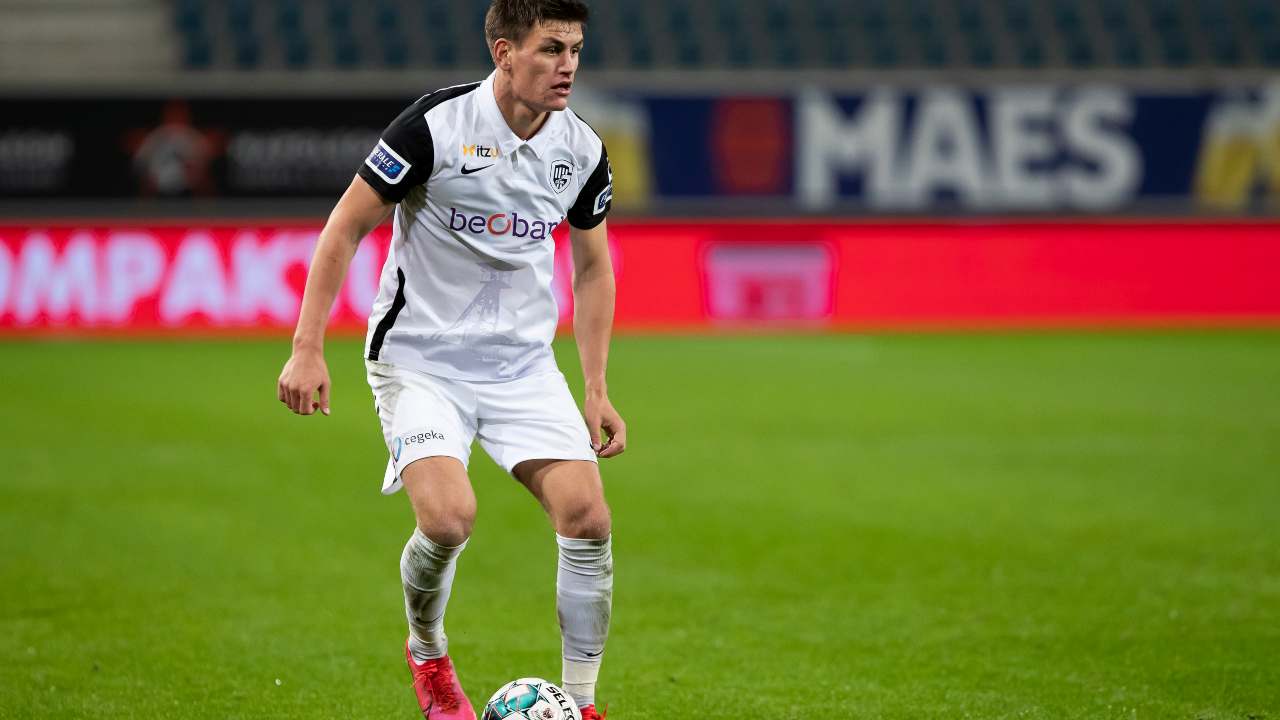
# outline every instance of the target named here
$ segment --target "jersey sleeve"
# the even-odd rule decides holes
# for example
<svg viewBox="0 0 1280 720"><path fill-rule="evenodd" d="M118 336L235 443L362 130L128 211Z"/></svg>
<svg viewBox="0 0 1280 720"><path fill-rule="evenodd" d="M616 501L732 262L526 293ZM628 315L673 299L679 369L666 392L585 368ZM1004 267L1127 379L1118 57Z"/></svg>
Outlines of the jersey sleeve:
<svg viewBox="0 0 1280 720"><path fill-rule="evenodd" d="M603 221L611 208L613 194L612 181L612 173L605 148L602 143L599 161L591 174L583 185L576 200L567 213L567 219L572 227L584 230L594 228Z"/></svg>
<svg viewBox="0 0 1280 720"><path fill-rule="evenodd" d="M408 107L384 130L378 142L356 173L369 184L388 202L400 202L414 187L424 184L430 176L434 163L434 146L429 126L424 115L425 101L432 96L428 95Z"/></svg>

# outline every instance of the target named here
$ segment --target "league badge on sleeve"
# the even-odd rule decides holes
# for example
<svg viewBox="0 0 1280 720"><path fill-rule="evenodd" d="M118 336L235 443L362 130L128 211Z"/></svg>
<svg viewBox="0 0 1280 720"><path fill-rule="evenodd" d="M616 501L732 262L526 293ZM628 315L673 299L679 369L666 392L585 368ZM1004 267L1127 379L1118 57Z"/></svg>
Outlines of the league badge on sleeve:
<svg viewBox="0 0 1280 720"><path fill-rule="evenodd" d="M406 172L411 168L411 164L406 161L388 146L381 139L365 162L370 168L389 184L396 184L402 180Z"/></svg>
<svg viewBox="0 0 1280 720"><path fill-rule="evenodd" d="M569 184L572 178L574 170L573 166L568 160L558 159L551 164L549 178L550 184L557 194L563 192Z"/></svg>
<svg viewBox="0 0 1280 720"><path fill-rule="evenodd" d="M611 164L607 164L608 176L608 183L602 191L597 196L595 200L593 214L597 215L603 213L608 207L613 198L613 188L612 183L613 177Z"/></svg>

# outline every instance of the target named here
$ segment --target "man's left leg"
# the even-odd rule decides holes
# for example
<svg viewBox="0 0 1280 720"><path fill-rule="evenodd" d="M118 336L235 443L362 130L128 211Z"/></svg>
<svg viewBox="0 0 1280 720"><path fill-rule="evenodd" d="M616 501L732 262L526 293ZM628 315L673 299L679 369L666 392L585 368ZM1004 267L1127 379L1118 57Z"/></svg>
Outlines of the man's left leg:
<svg viewBox="0 0 1280 720"><path fill-rule="evenodd" d="M563 686L580 707L595 706L595 689L610 622L613 579L610 512L605 500L598 467L594 462L578 460L529 460L519 464L512 470L515 477L528 488L544 507L556 532L559 549L557 580L557 610L562 637L563 663Z"/></svg>

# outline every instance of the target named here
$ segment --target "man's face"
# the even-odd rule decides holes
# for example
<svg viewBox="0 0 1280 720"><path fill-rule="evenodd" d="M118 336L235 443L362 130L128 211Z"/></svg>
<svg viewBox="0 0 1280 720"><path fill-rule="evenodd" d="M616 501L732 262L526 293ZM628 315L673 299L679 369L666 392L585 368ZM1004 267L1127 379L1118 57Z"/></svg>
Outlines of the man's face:
<svg viewBox="0 0 1280 720"><path fill-rule="evenodd" d="M511 59L512 90L517 98L538 112L557 111L566 109L579 62L579 55L583 41L583 31L580 23L572 22L553 21L537 24L512 52Z"/></svg>

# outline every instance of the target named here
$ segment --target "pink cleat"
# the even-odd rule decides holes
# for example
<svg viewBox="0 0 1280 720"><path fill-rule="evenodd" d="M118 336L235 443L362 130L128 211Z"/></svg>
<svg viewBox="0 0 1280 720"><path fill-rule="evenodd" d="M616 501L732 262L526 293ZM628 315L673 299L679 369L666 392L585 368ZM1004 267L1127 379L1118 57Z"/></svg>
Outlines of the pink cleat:
<svg viewBox="0 0 1280 720"><path fill-rule="evenodd" d="M457 678L450 657L446 656L419 664L415 662L406 642L406 658L413 677L413 686L425 720L476 720L476 715Z"/></svg>

